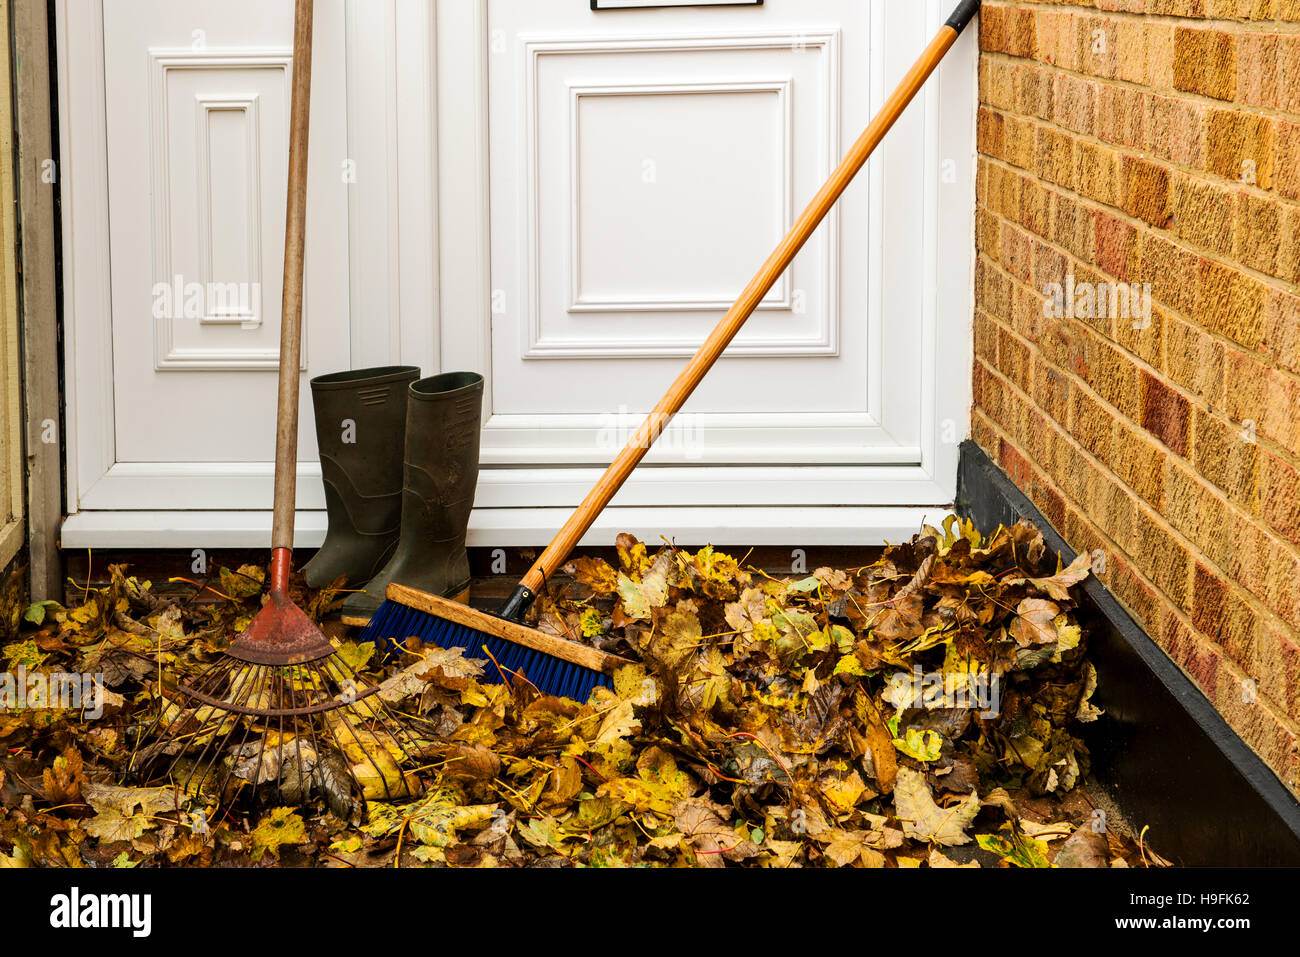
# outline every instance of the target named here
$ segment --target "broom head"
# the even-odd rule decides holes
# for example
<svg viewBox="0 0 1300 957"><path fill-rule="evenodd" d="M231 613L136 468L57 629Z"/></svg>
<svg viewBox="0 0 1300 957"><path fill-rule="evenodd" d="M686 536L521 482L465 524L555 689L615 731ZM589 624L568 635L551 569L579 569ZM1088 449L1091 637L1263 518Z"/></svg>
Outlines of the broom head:
<svg viewBox="0 0 1300 957"><path fill-rule="evenodd" d="M626 659L415 589L393 583L387 588L386 600L375 613L359 640L363 641L392 642L402 647L410 636L444 648L464 648L468 658L490 658L493 664L484 670L483 681L494 683L512 683L520 677L543 693L585 701L596 686L612 687L612 675L617 668L633 663Z"/></svg>

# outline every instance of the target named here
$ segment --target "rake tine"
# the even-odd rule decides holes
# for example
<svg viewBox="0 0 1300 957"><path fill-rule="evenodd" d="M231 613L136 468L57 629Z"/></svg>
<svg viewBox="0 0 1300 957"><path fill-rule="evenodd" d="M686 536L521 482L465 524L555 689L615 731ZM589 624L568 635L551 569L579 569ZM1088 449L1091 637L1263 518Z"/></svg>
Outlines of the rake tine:
<svg viewBox="0 0 1300 957"><path fill-rule="evenodd" d="M383 737L390 739L404 758L410 760L411 754L402 744L393 729L394 725L400 729L401 724L390 718L385 719L386 710L380 701L377 706L370 701L377 695L370 695L363 697L358 697L347 707L354 713L363 718L369 716L365 729L381 747L388 749ZM404 796L411 796L409 787L405 778L405 770L401 768L402 761L395 757L394 762L402 776L402 789ZM335 658L328 662L340 675L344 675L344 669L352 670L344 662ZM344 678L352 682L355 694L356 681L354 671L353 678ZM387 781L383 779L381 774L387 796L392 797L387 791ZM384 709L383 713L377 709Z"/></svg>
<svg viewBox="0 0 1300 957"><path fill-rule="evenodd" d="M177 708L177 714L168 724L161 737L172 738L187 719L187 715L193 710L188 705L184 687L177 689L176 698L169 698L160 690L162 697L158 716L144 737L154 737L164 718L167 704L174 704ZM224 659L207 668L200 676L197 684L201 687L206 685L217 686L217 678L226 673L232 663ZM149 760L148 764L157 763L157 756Z"/></svg>
<svg viewBox="0 0 1300 957"><path fill-rule="evenodd" d="M367 761L375 771L384 790L386 798L392 798L387 781L381 768L377 763L364 742L357 733L356 729L347 718L347 707L337 709L337 722L343 725L351 735L358 748ZM327 727L331 727L328 720ZM349 703L354 705L356 701Z"/></svg>
<svg viewBox="0 0 1300 957"><path fill-rule="evenodd" d="M238 752L242 750L253 730L253 721L251 716L238 716L234 727L223 739L223 747L215 752L211 763L205 772L204 779L215 766L222 749L230 756L230 763L218 787L217 792L220 799L224 801L227 788L231 782L239 757ZM242 701L237 698L232 704L243 706L249 701L257 701L270 669L262 666L245 673L248 677L239 690L247 692ZM261 768L266 736L263 732L257 761L254 772L254 788ZM229 744L240 726L244 729L240 742L232 748ZM204 778L200 778L200 788Z"/></svg>
<svg viewBox="0 0 1300 957"><path fill-rule="evenodd" d="M402 721L392 714L376 694L357 698L352 705L359 713L363 710L370 715L374 724L391 737L406 757L411 759L412 753L397 737L397 730L407 736L413 750L415 743ZM333 658L330 663L342 674L345 668L351 673L354 686L358 684L358 677L342 659Z"/></svg>
<svg viewBox="0 0 1300 957"><path fill-rule="evenodd" d="M344 754L343 765L357 792L364 802L364 787L358 779L351 763L346 757L343 746L331 722L327 719L322 722L324 733L328 734L334 745L334 750Z"/></svg>
<svg viewBox="0 0 1300 957"><path fill-rule="evenodd" d="M294 742L298 777L298 795L304 800L306 796L302 772L302 753L297 719L295 714L292 720L292 730ZM287 707L291 710L297 710L297 679L300 669L295 668L290 674L287 683ZM282 783L284 774L283 761L284 715L281 715L279 720L280 740L280 780Z"/></svg>
<svg viewBox="0 0 1300 957"><path fill-rule="evenodd" d="M203 733L209 722L198 722L198 727L187 735L178 735L178 731L188 720L196 720L195 713L197 709L192 704L184 687L178 689L176 699L166 699L177 707L177 714L160 737L174 740L180 747L168 765L166 774L170 778L173 770L185 751L186 739L192 740ZM223 660L210 667L200 676L198 686L216 689L220 684L219 679L227 674L232 663ZM149 767L155 766L163 752L159 751L149 762ZM160 708L159 722L161 722L164 709Z"/></svg>

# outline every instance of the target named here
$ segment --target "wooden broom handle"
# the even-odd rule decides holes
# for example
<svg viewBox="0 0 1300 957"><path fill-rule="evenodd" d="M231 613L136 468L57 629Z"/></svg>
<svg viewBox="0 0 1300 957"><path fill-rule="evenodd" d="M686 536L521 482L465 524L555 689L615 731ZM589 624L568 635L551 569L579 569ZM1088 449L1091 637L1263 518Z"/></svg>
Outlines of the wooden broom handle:
<svg viewBox="0 0 1300 957"><path fill-rule="evenodd" d="M520 582L521 587L538 594L547 579L567 558L574 548L742 327L781 276L950 49L980 4L966 0L934 39L793 226L634 435Z"/></svg>
<svg viewBox="0 0 1300 957"><path fill-rule="evenodd" d="M279 366L272 544L273 550L292 549L294 536L303 285L313 20L313 0L296 0L292 76L288 176ZM287 565L287 555L276 556Z"/></svg>

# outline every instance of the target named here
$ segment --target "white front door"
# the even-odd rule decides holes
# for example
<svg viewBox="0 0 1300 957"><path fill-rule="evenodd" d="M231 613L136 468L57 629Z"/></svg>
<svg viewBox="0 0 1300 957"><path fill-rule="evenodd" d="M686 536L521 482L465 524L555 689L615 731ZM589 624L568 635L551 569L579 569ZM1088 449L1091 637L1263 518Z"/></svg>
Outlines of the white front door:
<svg viewBox="0 0 1300 957"><path fill-rule="evenodd" d="M68 226L65 284L71 286L68 420L75 439L70 450L70 504L83 514L129 510L161 514L199 510L261 510L269 504L274 443L293 23L291 5L253 0L112 0L102 5L74 1L64 6L59 39L92 62L62 63L64 76L99 78L102 113L91 113L81 99L91 84L67 84L60 90L76 118L93 115L101 122L65 124L64 201ZM310 154L303 375L347 366L349 359L347 196L339 165L347 154L342 3L317 3ZM304 464L299 503L310 509L324 506L306 388L299 443ZM91 312L90 283L100 283L106 310Z"/></svg>
<svg viewBox="0 0 1300 957"><path fill-rule="evenodd" d="M768 0L760 5L595 11L583 0L317 0L305 374L404 360L433 371L472 368L488 376L482 470L471 544L544 543L694 350L945 18L947 0ZM291 7L290 0L59 0L68 342L69 507L65 546L264 545L270 491ZM715 542L855 542L897 538L954 497L956 447L967 424L973 185L974 43L966 36L624 490L588 540L607 543L615 530ZM303 407L299 542L313 545L324 528L308 401ZM260 300L185 307L188 281L259 288Z"/></svg>

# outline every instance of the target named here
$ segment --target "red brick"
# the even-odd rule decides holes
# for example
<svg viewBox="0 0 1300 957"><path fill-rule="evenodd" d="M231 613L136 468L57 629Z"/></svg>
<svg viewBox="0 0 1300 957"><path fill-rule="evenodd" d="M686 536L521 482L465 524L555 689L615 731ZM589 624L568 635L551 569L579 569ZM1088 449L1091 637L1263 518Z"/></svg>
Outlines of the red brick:
<svg viewBox="0 0 1300 957"><path fill-rule="evenodd" d="M1170 242L1162 237L1148 234L1144 237L1142 245L1141 280L1152 285L1152 294L1157 300L1188 316L1194 314L1201 257L1190 250Z"/></svg>
<svg viewBox="0 0 1300 957"><path fill-rule="evenodd" d="M1139 569L1166 595L1179 607L1186 611L1191 609L1190 579L1192 562L1187 546L1145 508L1138 508L1135 529L1133 560Z"/></svg>
<svg viewBox="0 0 1300 957"><path fill-rule="evenodd" d="M1074 139L1068 134L1042 125L1037 132L1036 155L1036 168L1038 176L1047 182L1073 189L1075 164L1074 153Z"/></svg>
<svg viewBox="0 0 1300 957"><path fill-rule="evenodd" d="M1252 350L1259 350L1263 347L1265 332L1265 315L1269 291L1258 281L1236 269L1207 259L1202 261L1198 269L1196 319L1204 328L1222 335Z"/></svg>
<svg viewBox="0 0 1300 957"><path fill-rule="evenodd" d="M1291 200L1300 200L1300 123L1279 120L1277 128L1276 153L1277 180L1276 187L1278 193Z"/></svg>
<svg viewBox="0 0 1300 957"><path fill-rule="evenodd" d="M1001 263L1008 272L1025 283L1029 283L1032 278L1033 253L1032 240L1025 232L1010 224L1003 222L1001 232Z"/></svg>
<svg viewBox="0 0 1300 957"><path fill-rule="evenodd" d="M1138 149L1145 147L1147 116L1146 94L1139 90L1103 83L1098 86L1097 109L1097 136L1104 141L1117 145Z"/></svg>
<svg viewBox="0 0 1300 957"><path fill-rule="evenodd" d="M1300 282L1300 206L1269 196L1261 196L1248 190L1241 190L1237 197L1236 215L1237 257L1244 265L1291 283Z"/></svg>
<svg viewBox="0 0 1300 957"><path fill-rule="evenodd" d="M1190 404L1186 397L1160 379L1143 370L1141 374L1141 424L1172 451L1175 455L1186 456L1191 415Z"/></svg>
<svg viewBox="0 0 1300 957"><path fill-rule="evenodd" d="M1193 598L1191 617L1193 624L1223 649L1230 659L1247 670L1255 644L1256 615L1250 605L1227 580L1198 561L1194 568L1192 592Z"/></svg>
<svg viewBox="0 0 1300 957"><path fill-rule="evenodd" d="M1130 276L1136 276L1139 269L1139 236L1137 230L1125 221L1099 210L1095 215L1096 252L1095 263L1101 269L1122 282L1130 282Z"/></svg>
<svg viewBox="0 0 1300 957"><path fill-rule="evenodd" d="M1217 695L1218 673L1222 653L1175 615L1170 615L1166 649L1172 659L1180 665L1213 702Z"/></svg>
<svg viewBox="0 0 1300 957"><path fill-rule="evenodd" d="M1096 130L1097 116L1097 85L1095 81L1086 80L1064 73L1059 73L1053 78L1051 119L1058 125L1077 134L1092 136Z"/></svg>
<svg viewBox="0 0 1300 957"><path fill-rule="evenodd" d="M1213 406L1222 407L1225 389L1225 351L1223 345L1197 326L1172 317L1165 329L1166 374L1179 385Z"/></svg>
<svg viewBox="0 0 1300 957"><path fill-rule="evenodd" d="M1267 117L1244 111L1215 109L1209 113L1207 132L1207 160L1210 171L1236 181L1266 189L1271 187L1273 179L1275 128L1274 121Z"/></svg>
<svg viewBox="0 0 1300 957"><path fill-rule="evenodd" d="M1182 174L1173 176L1170 198L1172 212L1170 228L1181 238L1193 244L1226 257L1232 256L1234 251L1236 216L1235 192L1232 188Z"/></svg>

